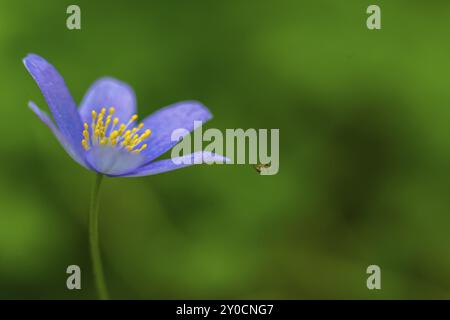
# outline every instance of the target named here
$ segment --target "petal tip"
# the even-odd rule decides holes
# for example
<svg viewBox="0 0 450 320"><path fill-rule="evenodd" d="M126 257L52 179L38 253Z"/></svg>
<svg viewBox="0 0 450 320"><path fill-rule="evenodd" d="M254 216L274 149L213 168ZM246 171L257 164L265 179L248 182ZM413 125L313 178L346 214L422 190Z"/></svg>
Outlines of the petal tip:
<svg viewBox="0 0 450 320"><path fill-rule="evenodd" d="M38 55L33 53L29 53L21 60L28 69L29 65L35 61L43 62L47 62L44 58Z"/></svg>
<svg viewBox="0 0 450 320"><path fill-rule="evenodd" d="M212 113L211 112L202 102L195 100L187 100L175 104L186 110L190 112L195 113L202 122L206 122L212 119L213 117Z"/></svg>
<svg viewBox="0 0 450 320"><path fill-rule="evenodd" d="M202 160L206 163L220 163L224 164L227 163L231 163L231 159L227 157L216 153L205 151L204 150L201 154Z"/></svg>
<svg viewBox="0 0 450 320"><path fill-rule="evenodd" d="M196 100L188 100L190 101L186 101L186 103L189 103L197 106L199 110L202 110L205 114L205 119L206 121L211 119L213 116L210 110L202 103Z"/></svg>
<svg viewBox="0 0 450 320"><path fill-rule="evenodd" d="M28 101L27 105L31 110L36 111L34 110L39 109L34 101L30 100L31 101Z"/></svg>

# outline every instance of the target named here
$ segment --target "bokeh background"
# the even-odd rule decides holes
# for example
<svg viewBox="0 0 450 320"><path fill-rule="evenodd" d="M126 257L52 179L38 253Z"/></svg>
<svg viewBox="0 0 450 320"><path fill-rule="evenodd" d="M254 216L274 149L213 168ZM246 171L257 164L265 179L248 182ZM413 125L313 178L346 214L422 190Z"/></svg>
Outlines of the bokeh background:
<svg viewBox="0 0 450 320"><path fill-rule="evenodd" d="M291 0L165 1L50 1L0 0L0 153L0 299L95 299L87 240L87 215L93 174L71 161L47 128L25 106L30 98L45 108L44 98L20 61L30 51L46 57L63 75L77 103L88 87L98 76L111 75L131 84L137 93L139 113L143 116L167 104L186 99L198 99L210 108L215 117L206 127L225 128L280 128L280 170L277 176L259 176L251 165L217 166L198 166L151 177L128 179L106 179L102 192L100 230L107 280L113 298L132 299L218 298L333 299L450 298L450 44L449 37L450 1ZM366 9L371 3L382 6L382 31L369 31L366 27ZM74 263L82 267L82 291L66 290L66 267ZM72 3L81 6L82 30L73 32L66 28L66 7ZM373 263L382 267L382 291L368 291L366 268Z"/></svg>

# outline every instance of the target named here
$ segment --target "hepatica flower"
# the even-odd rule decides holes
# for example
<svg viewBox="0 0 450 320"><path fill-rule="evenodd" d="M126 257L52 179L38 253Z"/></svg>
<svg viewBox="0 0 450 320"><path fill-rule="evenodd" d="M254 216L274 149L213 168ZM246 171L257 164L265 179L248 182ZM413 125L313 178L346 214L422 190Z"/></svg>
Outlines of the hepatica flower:
<svg viewBox="0 0 450 320"><path fill-rule="evenodd" d="M93 189L90 216L90 234L91 254L96 285L101 298L108 298L104 281L98 242L98 197L101 180L104 175L112 177L134 177L156 174L200 163L222 163L228 160L222 156L206 152L198 152L175 159L155 160L160 156L172 148L177 142L170 139L174 130L182 128L190 132L194 130L195 123L208 121L212 116L208 109L199 102L191 101L177 103L161 109L140 121L136 112L136 101L134 92L127 84L112 78L100 78L88 89L78 109L62 77L50 63L38 55L30 54L23 61L25 66L40 88L52 115L53 120L33 102L29 101L29 107L50 129L71 158L84 167L97 173Z"/></svg>

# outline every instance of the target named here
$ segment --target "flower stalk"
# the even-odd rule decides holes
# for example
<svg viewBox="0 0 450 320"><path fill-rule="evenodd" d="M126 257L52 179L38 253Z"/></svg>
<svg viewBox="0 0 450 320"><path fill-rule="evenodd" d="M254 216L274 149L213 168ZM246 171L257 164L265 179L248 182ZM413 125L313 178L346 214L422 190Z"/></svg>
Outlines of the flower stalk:
<svg viewBox="0 0 450 320"><path fill-rule="evenodd" d="M94 279L98 295L101 300L108 300L108 294L104 278L101 256L100 251L98 230L99 204L99 195L100 191L101 183L103 179L103 174L97 173L95 179L94 184L92 189L91 200L90 212L89 217L89 234L90 250L93 272Z"/></svg>

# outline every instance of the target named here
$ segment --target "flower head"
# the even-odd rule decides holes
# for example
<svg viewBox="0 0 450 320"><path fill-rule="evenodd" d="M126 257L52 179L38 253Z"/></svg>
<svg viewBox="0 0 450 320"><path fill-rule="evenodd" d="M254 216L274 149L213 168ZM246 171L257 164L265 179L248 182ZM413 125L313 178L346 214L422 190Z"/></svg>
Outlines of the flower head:
<svg viewBox="0 0 450 320"><path fill-rule="evenodd" d="M173 161L169 159L154 161L158 157L172 148L176 143L171 140L171 133L180 127L191 131L195 129L194 122L207 122L212 116L208 109L200 103L195 101L180 102L161 109L139 122L136 112L136 101L134 92L128 85L118 80L107 77L98 80L88 89L78 109L62 77L52 65L40 56L30 53L23 61L25 66L40 88L52 114L54 121L31 100L28 106L50 129L70 156L81 165L88 169L110 176L121 176L125 177L150 175L164 172L187 166L187 162ZM208 162L224 162L228 159L218 155L206 152L197 152L187 156L196 159L189 164L199 163L198 159Z"/></svg>

